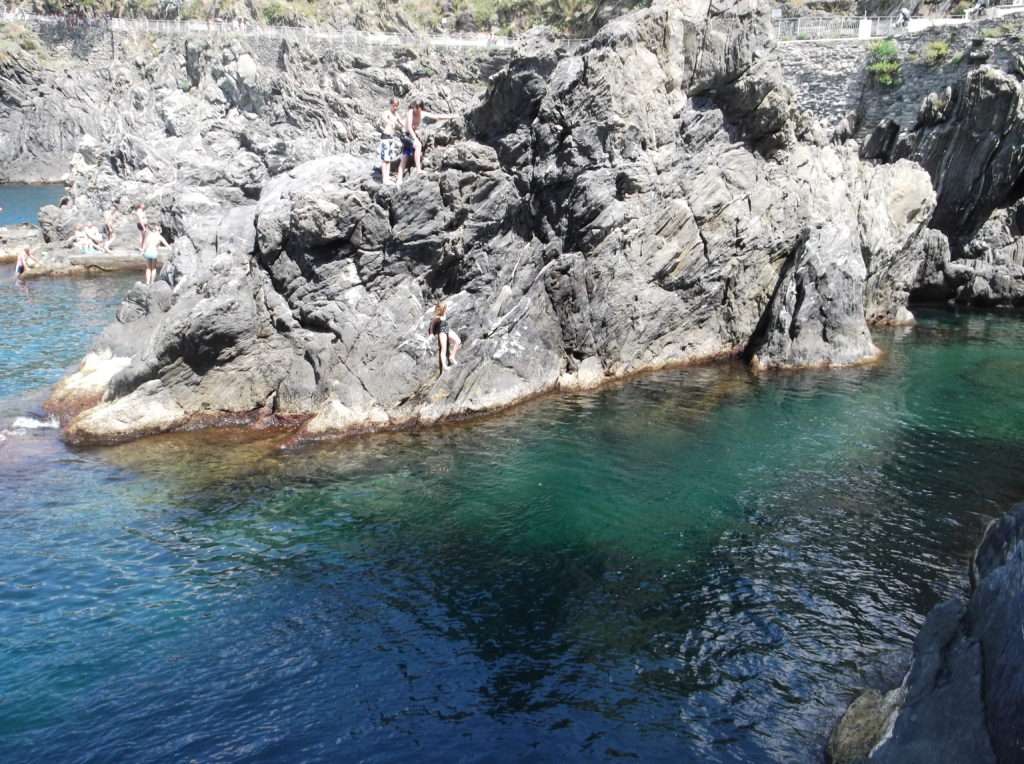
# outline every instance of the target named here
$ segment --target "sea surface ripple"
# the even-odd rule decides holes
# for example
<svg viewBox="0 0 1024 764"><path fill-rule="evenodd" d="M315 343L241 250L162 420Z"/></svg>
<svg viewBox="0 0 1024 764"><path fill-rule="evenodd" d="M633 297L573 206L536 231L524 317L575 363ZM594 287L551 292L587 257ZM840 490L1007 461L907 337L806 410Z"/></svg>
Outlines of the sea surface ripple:
<svg viewBox="0 0 1024 764"><path fill-rule="evenodd" d="M819 762L828 729L859 688L899 680L913 638L930 606L964 589L967 560L987 521L1024 495L1024 402L1016 390L1024 370L1024 323L1013 317L934 313L913 329L879 333L887 357L878 365L855 369L757 376L732 363L663 373L590 394L550 397L472 424L288 450L268 434L233 432L165 436L110 449L69 451L49 428L26 426L0 444L0 761L552 761L620 758L705 762ZM98 281L37 291L39 303L18 304L11 288L0 293L14 326L0 346L0 426L13 431L19 416L45 422L38 391L86 347L93 328L109 318L115 288Z"/></svg>

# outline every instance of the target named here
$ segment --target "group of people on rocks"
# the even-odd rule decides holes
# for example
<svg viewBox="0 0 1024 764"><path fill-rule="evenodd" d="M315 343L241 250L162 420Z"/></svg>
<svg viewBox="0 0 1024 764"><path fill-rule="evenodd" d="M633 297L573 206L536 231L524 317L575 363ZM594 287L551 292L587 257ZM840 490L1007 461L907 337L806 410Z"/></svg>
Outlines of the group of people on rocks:
<svg viewBox="0 0 1024 764"><path fill-rule="evenodd" d="M391 97L388 109L381 114L379 119L380 137L378 148L382 183L388 186L391 182L390 177L391 167L395 161L399 161L396 184L401 185L406 168L411 164L415 171L421 171L424 140L423 129L425 120L445 121L457 118L451 114L430 112L425 109L425 102L421 99L415 99L403 118L399 112L400 102L397 97Z"/></svg>
<svg viewBox="0 0 1024 764"><path fill-rule="evenodd" d="M400 100L394 96L379 121L381 136L378 150L383 184L390 184L391 167L394 161L399 161L396 183L400 186L407 167L411 164L411 170L421 171L424 141L423 126L426 120L443 121L454 119L456 115L428 112L422 99L414 100L404 118L399 114ZM449 308L445 302L438 302L427 330L428 337L433 337L436 343L440 368L442 372L457 364L456 357L462 344L460 337L451 329ZM132 210L139 235L139 249L146 262L145 284L152 285L155 280L158 268L159 248L170 246L157 227L149 224L144 203L137 203ZM83 254L109 253L114 237L115 216L112 209L107 209L103 217L102 230L94 225L77 225L71 242ZM32 262L39 263L27 247L17 260L15 278L19 279Z"/></svg>
<svg viewBox="0 0 1024 764"><path fill-rule="evenodd" d="M164 239L157 226L149 224L144 203L138 203L132 209L139 235L139 251L146 263L145 282L147 286L154 282L158 271L158 252L160 247L169 247L169 243ZM111 245L115 237L115 212L109 207L104 213L102 228L98 229L95 225L77 226L71 243L84 255L109 254Z"/></svg>
<svg viewBox="0 0 1024 764"><path fill-rule="evenodd" d="M378 157L380 161L381 180L384 185L391 185L391 170L394 162L398 161L396 185L401 185L407 167L417 172L422 171L422 159L425 140L423 129L425 121L445 121L455 119L456 115L426 111L423 99L414 99L404 117L400 113L400 100L393 96L389 102L389 108L379 116L380 140L378 146ZM428 325L427 335L435 339L441 373L456 364L456 357L462 343L460 337L450 328L448 304L441 302L435 306L433 317Z"/></svg>
<svg viewBox="0 0 1024 764"><path fill-rule="evenodd" d="M101 226L93 224L77 224L67 243L81 255L90 255L109 254L115 237L116 216L113 208L108 208L103 215L103 222ZM146 263L145 284L150 286L155 280L158 269L159 248L170 246L160 232L159 227L148 223L144 204L139 203L132 209L139 235L139 251ZM31 265L40 266L41 262L27 246L18 256L15 269L15 280L19 281Z"/></svg>

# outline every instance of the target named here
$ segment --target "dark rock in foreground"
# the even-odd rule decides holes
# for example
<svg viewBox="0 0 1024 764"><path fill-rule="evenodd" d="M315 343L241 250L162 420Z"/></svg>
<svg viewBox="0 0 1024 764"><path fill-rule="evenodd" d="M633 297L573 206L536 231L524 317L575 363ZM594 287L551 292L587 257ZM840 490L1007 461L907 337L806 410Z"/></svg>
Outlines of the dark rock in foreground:
<svg viewBox="0 0 1024 764"><path fill-rule="evenodd" d="M944 762L1008 764L1024 761L1024 623L1024 503L990 525L974 557L971 572L971 589L968 601L951 600L932 610L915 642L913 663L901 687L883 695L871 690L853 704L834 731L828 748L832 763L865 762L892 764L930 764Z"/></svg>

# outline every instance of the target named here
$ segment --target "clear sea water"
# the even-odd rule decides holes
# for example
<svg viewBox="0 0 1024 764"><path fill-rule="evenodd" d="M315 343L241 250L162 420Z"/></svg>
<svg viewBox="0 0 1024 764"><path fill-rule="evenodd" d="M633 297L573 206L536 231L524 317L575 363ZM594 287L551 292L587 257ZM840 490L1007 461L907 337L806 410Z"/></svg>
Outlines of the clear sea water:
<svg viewBox="0 0 1024 764"><path fill-rule="evenodd" d="M42 185L0 184L0 226L10 225L23 222L38 223L38 211L40 207L51 204L56 204L65 193L63 185Z"/></svg>
<svg viewBox="0 0 1024 764"><path fill-rule="evenodd" d="M288 450L266 434L227 433L160 437L116 448L76 451L63 447L39 410L44 389L84 352L131 279L31 283L28 293L0 283L0 431L0 762L585 761L625 757L674 762L820 762L827 730L859 688L896 679L925 613L941 599L964 590L968 559L987 521L1024 496L1024 397L1024 321L1014 316L927 314L915 329L879 333L887 358L871 368L758 377L730 364L663 373L591 394L546 398L476 424Z"/></svg>

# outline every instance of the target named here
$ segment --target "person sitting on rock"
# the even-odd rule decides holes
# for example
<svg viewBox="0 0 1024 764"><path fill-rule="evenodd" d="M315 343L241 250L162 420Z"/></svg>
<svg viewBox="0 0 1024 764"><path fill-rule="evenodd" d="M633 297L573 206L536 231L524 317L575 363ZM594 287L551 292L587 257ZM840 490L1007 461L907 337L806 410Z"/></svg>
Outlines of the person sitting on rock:
<svg viewBox="0 0 1024 764"><path fill-rule="evenodd" d="M457 353L462 343L458 335L450 329L447 304L441 301L435 306L434 315L428 328L428 336L432 335L436 337L440 364L442 372L450 366L455 366Z"/></svg>
<svg viewBox="0 0 1024 764"><path fill-rule="evenodd" d="M416 99L407 113L402 142L402 157L398 171L398 181L400 185L405 168L411 159L416 172L421 170L423 143L423 120L445 121L455 119L456 115L429 112L425 110L423 99Z"/></svg>
<svg viewBox="0 0 1024 764"><path fill-rule="evenodd" d="M94 248L102 248L105 243L105 237L95 225L90 224L85 227L83 233L87 240L92 244Z"/></svg>
<svg viewBox="0 0 1024 764"><path fill-rule="evenodd" d="M161 246L168 247L170 246L158 230L156 226L152 226L145 232L142 250L146 263L145 285L151 286L155 279L156 273L158 269L158 248Z"/></svg>
<svg viewBox="0 0 1024 764"><path fill-rule="evenodd" d="M15 282L18 282L28 268L28 263L30 260L37 265L41 264L39 260L33 256L29 247L25 247L24 251L19 253L16 264L15 273Z"/></svg>
<svg viewBox="0 0 1024 764"><path fill-rule="evenodd" d="M84 255L89 256L98 254L95 239L86 228L81 225L76 225L74 233L71 238L71 244L77 251L79 255Z"/></svg>
<svg viewBox="0 0 1024 764"><path fill-rule="evenodd" d="M381 136L378 149L378 153L381 164L381 175L383 185L390 184L390 170L393 162L401 158L401 144L399 136L403 134L403 125L402 120L398 113L400 103L398 97L391 97L388 111L383 112L379 120Z"/></svg>

